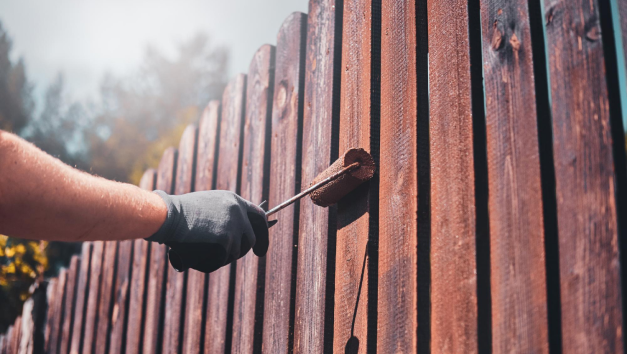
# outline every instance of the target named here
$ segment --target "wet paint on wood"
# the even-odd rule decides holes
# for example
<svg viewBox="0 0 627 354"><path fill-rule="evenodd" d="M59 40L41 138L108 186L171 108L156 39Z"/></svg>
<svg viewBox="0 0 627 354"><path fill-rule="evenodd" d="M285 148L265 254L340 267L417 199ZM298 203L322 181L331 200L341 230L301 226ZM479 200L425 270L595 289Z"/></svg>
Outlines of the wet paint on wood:
<svg viewBox="0 0 627 354"><path fill-rule="evenodd" d="M165 304L165 299L166 267L169 267L166 252L166 246L156 243L151 243L148 270L148 281L147 288L146 309L144 323L143 353L156 353L160 352L163 338L163 328ZM174 185L177 157L178 151L171 147L165 150L159 165L157 172L157 177L155 188L171 194L174 190Z"/></svg>
<svg viewBox="0 0 627 354"><path fill-rule="evenodd" d="M482 0L481 4L484 74L486 105L486 126L489 193L490 245L492 317L492 348L494 352L548 352L548 333L543 214L535 93L528 6L526 1Z"/></svg>
<svg viewBox="0 0 627 354"><path fill-rule="evenodd" d="M169 353L180 352L182 348L182 332L181 321L184 317L184 301L187 272L179 273L167 263L167 277L165 307L164 333L163 344L163 352ZM178 195L188 193L192 191L196 142L197 134L196 126L190 125L185 130L181 138L176 169L176 179L173 193Z"/></svg>
<svg viewBox="0 0 627 354"><path fill-rule="evenodd" d="M109 337L111 326L112 304L112 299L114 288L114 284L118 246L118 241L106 241L105 248L102 272L102 282L100 288L100 295L97 325L97 329L95 341L96 345L94 352L98 354L108 352L109 341Z"/></svg>
<svg viewBox="0 0 627 354"><path fill-rule="evenodd" d="M272 104L272 122L270 172L270 186L268 204L270 209L300 192L300 164L302 133L304 69L307 15L300 13L293 13L284 22L277 35L276 63L274 77L275 88ZM270 242L266 260L263 330L263 353L290 353L294 311L295 266L297 247L299 208L298 203L281 211L277 216L279 223L270 230Z"/></svg>
<svg viewBox="0 0 627 354"><path fill-rule="evenodd" d="M93 244L92 254L90 267L89 288L89 292L90 296L88 297L84 320L84 330L83 343L81 347L82 354L93 353L95 350L95 338L99 300L101 295L100 291L104 250L104 241L95 241Z"/></svg>
<svg viewBox="0 0 627 354"><path fill-rule="evenodd" d="M334 308L334 328L333 351L338 352L365 353L373 342L369 337L372 328L376 326L376 316L368 315L372 308L376 309L377 290L371 294L373 277L372 269L376 270L376 263L370 263L372 255L377 253L378 194L378 177L363 184L338 202ZM343 29L340 126L339 139L339 150L341 154L350 148L358 147L370 152L378 164L378 112L380 101L374 96L379 93L380 87L377 82L379 73L375 72L379 59L380 34L377 30L381 16L380 2L375 1L348 1L344 3ZM394 329L401 332L409 330L403 326ZM382 277L389 275L383 268ZM410 347L400 346L408 351Z"/></svg>
<svg viewBox="0 0 627 354"><path fill-rule="evenodd" d="M80 266L76 288L76 294L74 314L72 329L72 335L69 353L76 354L80 353L80 348L84 333L84 318L89 295L89 288L90 268L91 262L92 242L83 242L82 247Z"/></svg>
<svg viewBox="0 0 627 354"><path fill-rule="evenodd" d="M75 308L76 308L75 303L77 287L77 282L79 267L81 263L79 256L72 256L67 274L66 289L64 295L64 299L65 307L63 313L63 319L61 325L61 336L59 346L59 353L68 353L70 346L73 333L72 331Z"/></svg>
<svg viewBox="0 0 627 354"><path fill-rule="evenodd" d="M337 158L339 100L341 52L341 30L343 2L339 0L310 0L308 16L305 67L303 131L301 186L307 185ZM323 208L314 205L309 198L303 198L300 205L296 290L295 288L294 353L324 352L326 342L326 350L332 350L335 247L335 207Z"/></svg>
<svg viewBox="0 0 627 354"><path fill-rule="evenodd" d="M125 331L126 341L125 349L127 354L136 354L141 352L143 319L145 318L145 297L147 293L146 285L148 280L146 278L147 274L146 269L148 265L150 250L150 243L142 239L137 239L133 241L133 258L131 268L130 290L129 298L127 328ZM147 169L141 179L139 185L140 188L151 191L155 189L156 173L155 169Z"/></svg>
<svg viewBox="0 0 627 354"><path fill-rule="evenodd" d="M269 139L272 108L273 85L275 58L275 47L267 44L259 48L254 55L250 65L247 78L246 107L244 126L241 185L240 195L257 205L267 199L269 178L267 169L269 161ZM237 261L234 295L233 325L232 353L246 353L261 352L261 327L263 315L263 297L265 274L265 258L259 258L251 251Z"/></svg>
<svg viewBox="0 0 627 354"><path fill-rule="evenodd" d="M622 315L615 187L615 176L605 62L597 1L581 1L547 0L544 4L552 104L553 138L560 262L562 344L564 353L623 353Z"/></svg>
<svg viewBox="0 0 627 354"><path fill-rule="evenodd" d="M451 352L478 353L476 264L475 259L475 236L476 226L471 94L470 58L468 23L468 2L456 0L435 1L427 1L429 21L430 109L431 214L431 347L434 352ZM395 92L393 77L388 84L384 74L382 82L382 97L387 96L386 91ZM386 47L384 38L382 74L386 72L386 56L394 57L394 48ZM384 157L382 144L382 164L389 161L401 167L392 154ZM387 124L382 121L382 141L389 141L383 135ZM383 258L383 236L381 236L380 257ZM383 116L396 116L389 113L383 107ZM383 182L381 196L389 193L383 191ZM385 37L395 38L390 33Z"/></svg>
<svg viewBox="0 0 627 354"><path fill-rule="evenodd" d="M239 180L241 175L240 166L242 151L241 147L245 110L246 74L239 74L230 81L223 93L222 106L222 117L220 135L219 155L217 169L216 189L223 190L229 190L239 194ZM205 336L205 352L214 353L221 353L230 351L232 335L232 323L233 289L231 289L231 269L235 264L229 264L210 274L208 285L207 321Z"/></svg>
<svg viewBox="0 0 627 354"><path fill-rule="evenodd" d="M214 177L216 157L217 140L217 136L219 129L220 105L220 101L211 101L206 107L200 120L198 136L196 164L195 191L210 190L214 188ZM199 353L203 347L202 343L205 325L203 318L206 302L206 283L207 275L190 268L188 275L186 305L183 341L183 352L188 353Z"/></svg>

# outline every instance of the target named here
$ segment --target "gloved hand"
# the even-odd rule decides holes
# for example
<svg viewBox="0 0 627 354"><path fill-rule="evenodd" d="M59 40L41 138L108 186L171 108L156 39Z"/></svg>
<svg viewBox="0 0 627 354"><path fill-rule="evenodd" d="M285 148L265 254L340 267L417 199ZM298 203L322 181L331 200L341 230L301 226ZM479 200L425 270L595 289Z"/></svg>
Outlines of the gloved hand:
<svg viewBox="0 0 627 354"><path fill-rule="evenodd" d="M189 268L195 269L206 273L211 272L242 257L252 248L254 253L258 256L264 256L268 248L268 225L265 213L262 209L232 192L220 190L195 192L182 195L170 195L158 190L154 192L163 198L168 208L168 212L165 222L157 232L145 240L163 243L170 247L168 255L171 265L178 271L184 271Z"/></svg>

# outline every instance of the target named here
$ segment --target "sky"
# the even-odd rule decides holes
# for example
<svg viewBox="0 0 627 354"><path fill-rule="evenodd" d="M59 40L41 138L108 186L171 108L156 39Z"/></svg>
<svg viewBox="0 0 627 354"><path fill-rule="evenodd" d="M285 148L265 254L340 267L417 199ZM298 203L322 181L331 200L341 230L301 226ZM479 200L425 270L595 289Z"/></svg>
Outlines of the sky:
<svg viewBox="0 0 627 354"><path fill-rule="evenodd" d="M276 35L284 19L291 13L297 11L306 13L308 9L308 0L149 0L56 0L52 1L30 0L1 0L0 5L0 20L13 41L13 60L22 57L25 61L29 78L35 86L35 98L39 102L46 87L59 72L63 73L67 90L71 97L79 99L95 97L102 77L107 71L119 76L131 73L140 63L146 45L150 44L167 53L173 54L177 44L191 37L199 31L207 32L217 44L226 44L230 50L229 76L246 71L255 51L265 43L276 44Z"/></svg>

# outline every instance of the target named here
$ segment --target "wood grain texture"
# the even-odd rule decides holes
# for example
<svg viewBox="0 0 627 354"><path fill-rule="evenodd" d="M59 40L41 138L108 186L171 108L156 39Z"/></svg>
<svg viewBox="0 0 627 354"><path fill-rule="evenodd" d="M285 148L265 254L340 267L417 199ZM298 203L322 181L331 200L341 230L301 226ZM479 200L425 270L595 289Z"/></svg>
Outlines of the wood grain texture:
<svg viewBox="0 0 627 354"><path fill-rule="evenodd" d="M270 209L300 192L300 153L302 134L304 68L307 15L300 13L293 13L284 22L280 28L277 36L276 61L274 76L275 89L272 104L271 134L270 183L268 203ZM266 260L263 331L263 353L286 353L290 351L290 339L292 335L293 322L296 248L297 244L298 204L282 210L276 217L281 221L270 230L270 242Z"/></svg>
<svg viewBox="0 0 627 354"><path fill-rule="evenodd" d="M489 193L490 246L492 317L492 347L494 352L548 352L548 334L543 214L535 93L528 6L526 1L482 0L481 4L484 74L486 105L486 128Z"/></svg>
<svg viewBox="0 0 627 354"><path fill-rule="evenodd" d="M216 157L217 139L219 129L220 107L220 101L211 101L205 109L199 123L196 164L195 191L208 190L213 189ZM202 338L204 326L203 315L207 275L192 269L188 270L188 279L185 316L183 346L183 353L197 353L201 352L202 344Z"/></svg>
<svg viewBox="0 0 627 354"><path fill-rule="evenodd" d="M148 270L148 278L146 304L146 310L144 320L144 324L143 353L157 353L161 351L161 346L163 338L163 327L165 304L166 268L168 264L166 252L166 246L152 242L150 245L150 252ZM177 155L177 150L169 146L164 152L157 171L157 179L154 186L158 190L162 190L169 194L173 193Z"/></svg>
<svg viewBox="0 0 627 354"><path fill-rule="evenodd" d="M562 325L563 353L623 353L622 315L615 190L615 177L604 54L597 1L578 1L546 0L545 5L545 17L552 104L551 109L553 121L553 145L556 186L559 239Z"/></svg>
<svg viewBox="0 0 627 354"><path fill-rule="evenodd" d="M121 353L123 348L126 335L126 320L128 311L135 311L127 309L127 305L129 301L130 292L131 270L133 247L134 240L126 240L124 241L118 241L117 270L114 282L113 305L111 316L111 331L110 337L109 352L116 353Z"/></svg>
<svg viewBox="0 0 627 354"><path fill-rule="evenodd" d="M431 225L431 346L434 353L478 353L477 321L477 294L475 248L476 217L475 204L471 93L470 56L468 24L468 2L456 0L429 0L427 4L429 24L430 103ZM386 46L386 36L395 41L391 31L390 35L384 36L382 51L382 102L386 101L387 92L394 92L396 78L386 75L386 57L395 58L395 47ZM394 165L403 166L395 160L394 135L387 138L387 121L382 119L382 136L381 157L382 165L391 161ZM388 111L383 102L382 115L386 117L397 117L404 112ZM380 239L380 260L384 257L384 243L382 233ZM386 141L390 141L391 153L384 153ZM380 219L383 226L386 207L382 207ZM390 194L383 190L383 181L380 195ZM397 58L390 63L403 62ZM384 5L384 29L386 13ZM396 125L389 127L392 133ZM391 101L390 108L397 104Z"/></svg>
<svg viewBox="0 0 627 354"><path fill-rule="evenodd" d="M378 200L372 200L378 183L376 179L365 183L338 202L337 222L338 224L336 249L334 326L333 347L334 352L367 353L369 341L369 327L375 319L368 314L373 296L370 292L371 270L370 258L372 252L377 250L376 239L370 242L371 234L372 211L378 207ZM376 113L372 107L380 103L373 100L372 92L380 90L373 83L373 63L378 60L374 42L381 39L375 37L376 16L375 1L346 1L344 5L342 45L341 107L340 116L339 149L340 153L355 147L362 148L372 154L378 147L371 144L371 137L379 132L371 131L371 121ZM396 323L396 328L389 330L400 332L410 331L406 324ZM390 272L385 268L386 264L382 264L381 280L385 281ZM383 348L391 348L383 337ZM400 346L408 350L412 347Z"/></svg>
<svg viewBox="0 0 627 354"><path fill-rule="evenodd" d="M185 287L187 272L180 273L168 264L167 269L167 276L165 306L164 335L163 340L163 352L169 353L180 352L182 348L181 327L181 323L184 316L183 302L186 290ZM197 130L195 126L189 125L185 130L180 140L178 158L176 168L176 177L174 189L174 194L178 195L188 193L192 191L195 151L196 146Z"/></svg>
<svg viewBox="0 0 627 354"><path fill-rule="evenodd" d="M76 293L74 313L72 328L72 334L69 353L76 354L80 353L81 342L83 338L84 324L84 319L89 293L89 285L91 258L93 243L91 242L83 242L82 247L80 266L78 276L78 280L76 286Z"/></svg>
<svg viewBox="0 0 627 354"><path fill-rule="evenodd" d="M63 312L63 318L61 324L61 331L59 347L59 353L68 353L71 344L74 314L76 308L75 303L77 288L78 273L81 262L79 256L71 256L70 265L67 273L66 288L64 299L65 306Z"/></svg>
<svg viewBox="0 0 627 354"><path fill-rule="evenodd" d="M336 94L340 88L339 77L341 52L340 47L341 32L336 33L337 26L341 26L342 16L342 2L333 0L310 0L308 17L305 68L303 130L302 161L302 185L307 185L337 158L337 110L339 106L339 98ZM294 343L294 353L324 352L326 324L327 338L332 338L333 318L333 271L335 243L335 224L329 225L329 220L333 221L335 216L334 208L322 208L314 205L308 197L300 201L297 271L295 296ZM330 349L333 341L327 340ZM325 324L325 317L329 318Z"/></svg>
<svg viewBox="0 0 627 354"><path fill-rule="evenodd" d="M418 307L418 260L418 166L417 122L418 118L417 69L416 3L412 1L395 1L383 0L382 5L381 68L381 121L380 169L379 260L378 293L379 304L377 326L378 330L377 345L378 352L404 351L411 352L417 351ZM438 300L434 296L432 304L437 310ZM451 311L461 311L454 302ZM441 48L442 44L436 39L436 47ZM456 321L451 317L447 327ZM443 298L457 295L446 293ZM451 346L447 352L457 352ZM361 94L353 89L353 95ZM438 338L434 333L433 339L437 342ZM474 267L464 271L472 272ZM455 267L446 271L454 272ZM445 2L437 2L441 7ZM455 23L442 23L448 26Z"/></svg>
<svg viewBox="0 0 627 354"><path fill-rule="evenodd" d="M129 298L127 328L125 331L126 341L126 345L125 349L127 354L136 354L140 352L143 332L142 330L145 313L145 298L147 290L146 287L146 270L150 252L150 243L142 239L137 239L133 241L133 258L131 268L130 291ZM151 191L155 189L156 173L155 169L147 169L141 179L139 185L140 188Z"/></svg>
<svg viewBox="0 0 627 354"><path fill-rule="evenodd" d="M52 317L52 321L48 322L51 328L48 340L47 352L52 354L59 353L59 349L62 333L62 324L66 286L68 272L68 268L63 268L59 273L55 291L57 292L56 297L59 297L55 302ZM19 330L16 320L14 323L12 336L18 335L14 332ZM13 342L13 337L11 337L11 343L9 347L11 350L8 351L11 353L15 353Z"/></svg>
<svg viewBox="0 0 627 354"><path fill-rule="evenodd" d="M111 327L112 303L112 299L114 288L114 283L118 246L118 241L106 241L104 255L102 270L102 277L100 289L100 295L95 343L96 344L94 353L100 354L108 352L109 340L109 335Z"/></svg>
<svg viewBox="0 0 627 354"><path fill-rule="evenodd" d="M254 55L249 67L246 97L246 109L244 127L241 184L240 195L257 205L268 198L268 172L266 166L270 159L269 152L270 143L269 139L272 108L273 86L275 59L275 47L267 44L260 47ZM265 272L265 258L259 258L251 251L237 261L234 291L233 334L232 353L252 353L261 351L261 339L262 334L260 330L263 317L263 303Z"/></svg>
<svg viewBox="0 0 627 354"><path fill-rule="evenodd" d="M239 194L240 165L242 150L241 145L245 112L245 96L247 79L245 74L239 74L230 81L223 93L222 106L222 117L220 135L219 155L217 169L216 189L223 190L229 190ZM229 319L229 308L232 304L231 274L231 269L234 265L230 264L210 274L208 285L207 321L204 344L206 353L219 353L230 352L230 347L232 336L232 317Z"/></svg>
<svg viewBox="0 0 627 354"><path fill-rule="evenodd" d="M53 278L48 281L46 295L48 307L47 306L46 322L44 332L44 348L45 352L50 352L50 344L51 336L53 335L52 330L52 325L54 321L54 314L57 307L56 303L60 297L57 294L58 282L58 278ZM8 328L6 333L5 331L5 350L8 342Z"/></svg>
<svg viewBox="0 0 627 354"><path fill-rule="evenodd" d="M82 353L93 353L95 350L95 337L97 322L98 308L100 296L100 289L101 283L104 248L104 241L95 241L93 244L92 254L90 267L89 288L86 310L85 312L83 344L81 346Z"/></svg>

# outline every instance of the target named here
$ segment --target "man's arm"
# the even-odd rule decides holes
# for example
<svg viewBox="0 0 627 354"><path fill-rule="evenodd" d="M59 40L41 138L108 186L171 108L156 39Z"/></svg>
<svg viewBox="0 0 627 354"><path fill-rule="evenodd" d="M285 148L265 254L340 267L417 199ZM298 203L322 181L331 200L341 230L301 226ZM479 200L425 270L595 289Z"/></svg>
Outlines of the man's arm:
<svg viewBox="0 0 627 354"><path fill-rule="evenodd" d="M0 234L21 238L70 241L105 240L118 240L149 237L159 230L169 211L161 197L132 185L111 181L85 173L64 164L31 144L12 134L0 130Z"/></svg>

